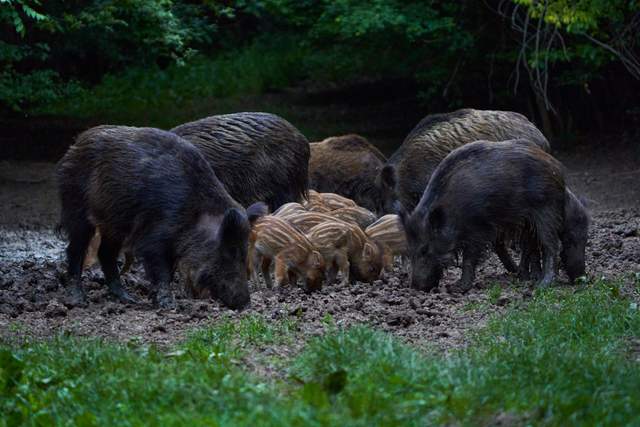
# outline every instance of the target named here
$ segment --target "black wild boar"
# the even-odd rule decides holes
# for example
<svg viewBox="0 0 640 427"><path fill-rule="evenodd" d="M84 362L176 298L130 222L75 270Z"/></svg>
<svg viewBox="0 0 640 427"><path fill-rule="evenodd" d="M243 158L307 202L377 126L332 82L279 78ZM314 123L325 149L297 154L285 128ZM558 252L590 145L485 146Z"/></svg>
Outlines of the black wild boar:
<svg viewBox="0 0 640 427"><path fill-rule="evenodd" d="M441 161L454 149L477 140L496 141L522 139L533 142L546 152L550 150L549 143L541 132L524 116L518 113L506 111L491 111L468 109L462 109L449 113L428 115L412 130L381 170L377 180L379 195L377 209L378 215L394 212L393 205L397 199L408 210L413 210L423 193L433 172Z"/></svg>
<svg viewBox="0 0 640 427"><path fill-rule="evenodd" d="M359 205L371 210L375 210L378 204L378 196L376 184L376 179L386 160L385 156L364 138L358 135L352 134L328 138L320 142L310 143L311 153L309 164L309 175L310 187L320 192L338 194L353 200Z"/></svg>
<svg viewBox="0 0 640 427"><path fill-rule="evenodd" d="M250 298L246 274L247 243L250 230L250 221L266 211L264 204L258 203L245 210L228 194L199 150L175 134L157 129L116 126L99 126L81 133L57 166L57 179L62 208L60 228L68 237L67 256L72 302L83 305L86 298L81 282L82 264L89 243L98 227L101 235L98 257L110 291L123 301L136 302L122 287L116 261L124 242L143 263L148 278L155 288L155 302L161 307L172 307L174 300L169 285L178 261L190 274L197 289L209 289L210 294L232 308L240 308L248 304Z"/></svg>
<svg viewBox="0 0 640 427"><path fill-rule="evenodd" d="M195 145L202 153L214 170L219 179L233 198L245 207L255 202L262 201L267 203L272 212L286 202L302 202L308 188L309 143L306 138L292 125L281 117L266 113L246 112L213 116L174 127L171 131Z"/></svg>
<svg viewBox="0 0 640 427"><path fill-rule="evenodd" d="M406 235L412 267L412 287L428 290L437 286L444 268L459 251L463 254L462 279L450 290L464 292L472 286L476 267L486 246L494 244L500 234L516 234L521 230L535 230L535 240L541 251L544 275L539 284L546 287L554 280L556 256L562 239L569 274L572 278L584 272L584 247L586 243L588 222L583 221L585 210L567 198L572 194L565 189L564 170L558 161L532 143L514 140L499 142L478 141L456 149L444 159L436 169L418 205L410 215L399 208Z"/></svg>

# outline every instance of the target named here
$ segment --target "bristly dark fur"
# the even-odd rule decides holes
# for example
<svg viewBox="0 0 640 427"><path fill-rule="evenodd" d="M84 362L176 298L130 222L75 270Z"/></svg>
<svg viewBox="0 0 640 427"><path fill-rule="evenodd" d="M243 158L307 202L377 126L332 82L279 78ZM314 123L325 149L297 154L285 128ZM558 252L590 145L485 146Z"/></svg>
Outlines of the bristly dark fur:
<svg viewBox="0 0 640 427"><path fill-rule="evenodd" d="M387 163L387 167L392 167L395 172L386 176L395 177L396 182L386 180L382 175L379 180L381 198L399 199L407 210L411 210L416 206L426 187L433 172L441 161L452 151L461 146L477 140L498 141L517 139L530 141L549 153L550 146L543 134L525 117L518 113L506 111L490 111L467 109L462 109L450 113L429 115L422 120L409 134ZM387 213L395 200L382 200L381 204Z"/></svg>
<svg viewBox="0 0 640 427"><path fill-rule="evenodd" d="M311 154L309 166L310 187L320 192L336 193L354 200L357 204L370 210L376 210L378 196L376 182L376 178L386 159L382 153L364 138L358 135L352 134L328 138L320 142L311 143Z"/></svg>
<svg viewBox="0 0 640 427"><path fill-rule="evenodd" d="M421 284L440 275L433 267L439 268L449 255L462 251L464 258L472 258L474 267L487 245L493 245L502 233L512 234L520 230L534 230L535 237L546 256L557 256L558 242L565 228L573 225L565 223L565 193L564 170L561 163L535 145L524 141L511 140L500 142L479 141L468 144L451 152L436 168L418 205L410 216L402 215L414 267L414 280Z"/></svg>
<svg viewBox="0 0 640 427"><path fill-rule="evenodd" d="M176 127L170 130L192 143L200 149L220 180L233 198L246 207L255 202L265 201L272 212L286 202L300 202L305 197L308 186L308 167L310 152L308 141L295 127L285 120L275 115L266 113L246 112L242 113L212 116Z"/></svg>
<svg viewBox="0 0 640 427"><path fill-rule="evenodd" d="M67 250L70 276L79 281L85 250L97 226L101 234L101 244L98 254L108 283L119 281L117 269L112 268L125 239L131 243L134 254L142 260L149 279L155 285L168 285L176 264L181 261L205 278L207 272L215 271L214 282L199 281L198 285L215 288L216 294L225 294L224 288L233 288L233 299L223 299L224 303L234 307L246 305L249 299L245 265L249 224L242 207L230 196L198 149L175 134L157 129L116 126L99 126L82 133L57 165L57 178L62 206L61 225L71 241ZM244 253L228 246L220 236L235 235L234 245L244 246Z"/></svg>

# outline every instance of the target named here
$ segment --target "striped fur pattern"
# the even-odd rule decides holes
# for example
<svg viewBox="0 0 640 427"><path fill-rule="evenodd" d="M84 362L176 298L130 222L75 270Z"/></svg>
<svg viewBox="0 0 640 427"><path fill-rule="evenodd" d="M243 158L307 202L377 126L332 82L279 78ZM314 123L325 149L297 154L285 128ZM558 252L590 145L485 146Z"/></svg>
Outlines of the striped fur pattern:
<svg viewBox="0 0 640 427"><path fill-rule="evenodd" d="M275 211L273 213L274 216L277 216L282 218L299 213L307 212L307 209L299 203L295 202L290 202L283 205Z"/></svg>
<svg viewBox="0 0 640 427"><path fill-rule="evenodd" d="M392 267L394 256L406 257L408 254L408 250L406 238L400 219L397 214L389 214L380 218L375 222L366 228L365 233L368 237L382 246L384 253L384 261L385 269L389 269Z"/></svg>
<svg viewBox="0 0 640 427"><path fill-rule="evenodd" d="M338 194L332 193L320 193L314 190L309 190L307 200L303 205L307 209L312 211L327 212L346 207L356 207L357 205L354 201Z"/></svg>
<svg viewBox="0 0 640 427"><path fill-rule="evenodd" d="M329 266L328 279L330 283L334 282L338 271L343 273L343 283L357 281L371 282L379 277L382 267L382 249L365 234L358 226L341 221L334 220L320 223L309 230L307 234L310 241L319 249Z"/></svg>
<svg viewBox="0 0 640 427"><path fill-rule="evenodd" d="M255 112L240 113L212 116L175 127L171 131L189 141L199 148L231 196L245 207L257 201L265 201L272 212L286 202L302 201L308 188L308 167L310 152L308 141L295 127L281 117L272 114Z"/></svg>
<svg viewBox="0 0 640 427"><path fill-rule="evenodd" d="M326 138L328 139L310 144L311 152L309 166L310 187L322 192L336 193L354 200L359 205L371 210L375 210L377 197L376 178L387 159L383 154L363 137L354 134Z"/></svg>
<svg viewBox="0 0 640 427"><path fill-rule="evenodd" d="M326 222L331 222L336 220L330 213L310 212L307 211L289 215L284 218L287 222L303 233L307 233L310 229L319 224Z"/></svg>
<svg viewBox="0 0 640 427"><path fill-rule="evenodd" d="M377 216L367 209L359 206L354 206L352 207L345 207L330 212L330 215L337 219L357 225L363 230L376 221Z"/></svg>
<svg viewBox="0 0 640 427"><path fill-rule="evenodd" d="M393 155L382 170L379 179L381 198L381 210L385 213L393 213L393 202L398 199L407 211L411 211L418 203L427 185L432 174L440 162L453 150L476 140L499 141L517 139L533 143L546 152L550 151L549 143L537 127L524 116L516 112L466 109L462 109L450 113L429 115L422 120L407 136L401 146Z"/></svg>
<svg viewBox="0 0 640 427"><path fill-rule="evenodd" d="M283 219L270 214L259 219L254 224L249 239L249 259L248 270L256 282L258 269L262 271L264 279L268 287L272 287L270 272L271 262L275 261L275 275L276 283L280 286L286 285L290 283L295 284L298 277L304 279L306 291L312 291L320 289L324 278L325 264L323 257L316 249L307 237Z"/></svg>

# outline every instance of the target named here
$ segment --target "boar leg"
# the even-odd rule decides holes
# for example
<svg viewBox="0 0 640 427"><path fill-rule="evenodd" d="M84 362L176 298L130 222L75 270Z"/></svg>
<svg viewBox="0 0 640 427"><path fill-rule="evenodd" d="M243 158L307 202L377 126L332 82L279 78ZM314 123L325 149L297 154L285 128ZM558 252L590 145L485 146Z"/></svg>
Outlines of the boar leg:
<svg viewBox="0 0 640 427"><path fill-rule="evenodd" d="M137 299L131 296L122 286L117 267L117 259L122 245L121 242L116 242L112 239L102 235L102 239L98 251L98 258L107 284L112 294L116 296L122 303L138 303Z"/></svg>
<svg viewBox="0 0 640 427"><path fill-rule="evenodd" d="M271 258L264 256L262 259L261 265L261 269L265 283L266 283L267 288L271 289L273 286L270 273L270 268L272 260ZM276 261L276 266L277 264L277 259Z"/></svg>
<svg viewBox="0 0 640 427"><path fill-rule="evenodd" d="M69 283L70 289L68 301L70 305L77 306L87 306L86 293L82 285L81 280L82 269L88 246L95 233L95 228L89 222L84 219L79 219L73 225L73 229L68 231L69 235L69 243L66 250L67 258Z"/></svg>
<svg viewBox="0 0 640 427"><path fill-rule="evenodd" d="M295 286L297 285L297 277L296 273L292 270L288 270L288 281L290 285Z"/></svg>
<svg viewBox="0 0 640 427"><path fill-rule="evenodd" d="M289 281L288 269L286 264L284 260L280 256L276 256L275 261L275 280L279 287L282 287L288 285Z"/></svg>
<svg viewBox="0 0 640 427"><path fill-rule="evenodd" d="M345 253L338 252L335 256L334 261L336 265L338 270L342 273L341 285L345 286L351 282L350 277L350 265L348 257Z"/></svg>
<svg viewBox="0 0 640 427"><path fill-rule="evenodd" d="M171 309L175 307L175 300L170 288L170 284L172 277L172 268L175 260L170 256L170 252L167 247L160 242L156 241L156 246L152 249L148 249L142 253L142 259L145 271L149 279L156 291L154 298L154 303L159 307L165 309Z"/></svg>
<svg viewBox="0 0 640 427"><path fill-rule="evenodd" d="M521 257L518 272L519 279L524 281L531 280L538 280L542 277L540 265L540 251L536 236L531 236L527 238L523 237L521 241Z"/></svg>
<svg viewBox="0 0 640 427"><path fill-rule="evenodd" d="M125 250L124 254L124 258L125 260L122 268L120 272L121 275L124 274L128 273L133 263L134 259L133 253L127 250Z"/></svg>
<svg viewBox="0 0 640 427"><path fill-rule="evenodd" d="M335 262L336 261L332 261L327 272L327 284L331 285L334 284L337 278L338 270L338 268Z"/></svg>
<svg viewBox="0 0 640 427"><path fill-rule="evenodd" d="M556 250L552 247L543 246L543 269L544 275L537 286L543 287L547 287L551 285L555 278L556 266L555 268L556 258Z"/></svg>
<svg viewBox="0 0 640 427"><path fill-rule="evenodd" d="M539 280L542 276L541 261L540 254L540 250L537 244L531 248L529 263L529 268L532 280Z"/></svg>
<svg viewBox="0 0 640 427"><path fill-rule="evenodd" d="M480 259L480 254L476 250L470 249L465 249L463 253L462 274L461 279L454 285L450 288L455 293L466 293L473 285L477 265Z"/></svg>
<svg viewBox="0 0 640 427"><path fill-rule="evenodd" d="M495 251L506 270L510 273L514 273L518 272L518 268L509 253L504 240L505 239L499 238L498 239L495 244Z"/></svg>

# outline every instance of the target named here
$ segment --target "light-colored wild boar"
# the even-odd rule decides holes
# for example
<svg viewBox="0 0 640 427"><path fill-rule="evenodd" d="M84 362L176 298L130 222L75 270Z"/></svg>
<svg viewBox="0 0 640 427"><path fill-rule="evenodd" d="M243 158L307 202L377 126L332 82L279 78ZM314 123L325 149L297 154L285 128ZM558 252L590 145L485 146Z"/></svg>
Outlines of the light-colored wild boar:
<svg viewBox="0 0 640 427"><path fill-rule="evenodd" d="M384 254L384 266L386 270L390 270L393 265L393 261L395 256L407 257L408 253L407 243L405 233L398 215L394 214L388 214L380 218L375 222L366 228L365 233L368 237L379 244L383 248Z"/></svg>
<svg viewBox="0 0 640 427"><path fill-rule="evenodd" d="M339 194L353 200L359 205L371 210L376 210L378 195L376 185L376 178L387 160L385 156L362 136L352 134L327 138L320 142L315 142L310 144L311 151L309 165L310 188L314 188L318 191Z"/></svg>
<svg viewBox="0 0 640 427"><path fill-rule="evenodd" d="M549 142L533 123L517 112L462 109L449 113L428 115L411 131L402 144L390 158L380 172L378 179L379 194L377 210L378 215L395 212L394 205L397 199L407 211L413 210L422 196L432 174L441 161L454 149L477 140L496 141L522 139L533 143L546 152L550 151Z"/></svg>
<svg viewBox="0 0 640 427"><path fill-rule="evenodd" d="M363 230L376 221L377 216L367 209L359 206L353 207L345 207L329 212L332 217L357 225Z"/></svg>
<svg viewBox="0 0 640 427"><path fill-rule="evenodd" d="M275 277L277 285L295 284L298 277L303 279L307 293L321 288L325 272L325 262L321 254L312 244L307 237L284 220L272 215L260 217L254 224L249 237L249 262L247 267L255 282L259 268L262 272L264 279L268 287L272 287L270 272L271 262L275 261Z"/></svg>
<svg viewBox="0 0 640 427"><path fill-rule="evenodd" d="M294 213L290 214L283 218L290 224L303 233L307 233L310 229L319 224L326 222L332 222L337 220L328 213L312 212L306 212Z"/></svg>
<svg viewBox="0 0 640 427"><path fill-rule="evenodd" d="M300 203L294 202L290 202L283 205L271 214L283 218L293 214L303 213L304 212L308 212Z"/></svg>
<svg viewBox="0 0 640 427"><path fill-rule="evenodd" d="M382 267L382 248L376 243L367 237L358 226L341 221L335 220L320 223L309 230L307 236L312 243L321 253L327 264L328 272L327 276L329 283L334 283L338 270L343 273L343 283L359 281L370 283L379 277Z"/></svg>
<svg viewBox="0 0 640 427"><path fill-rule="evenodd" d="M307 210L321 212L325 213L328 212L345 207L356 207L357 205L354 201L338 194L332 193L320 193L314 190L310 189L308 193L307 201L303 205Z"/></svg>

